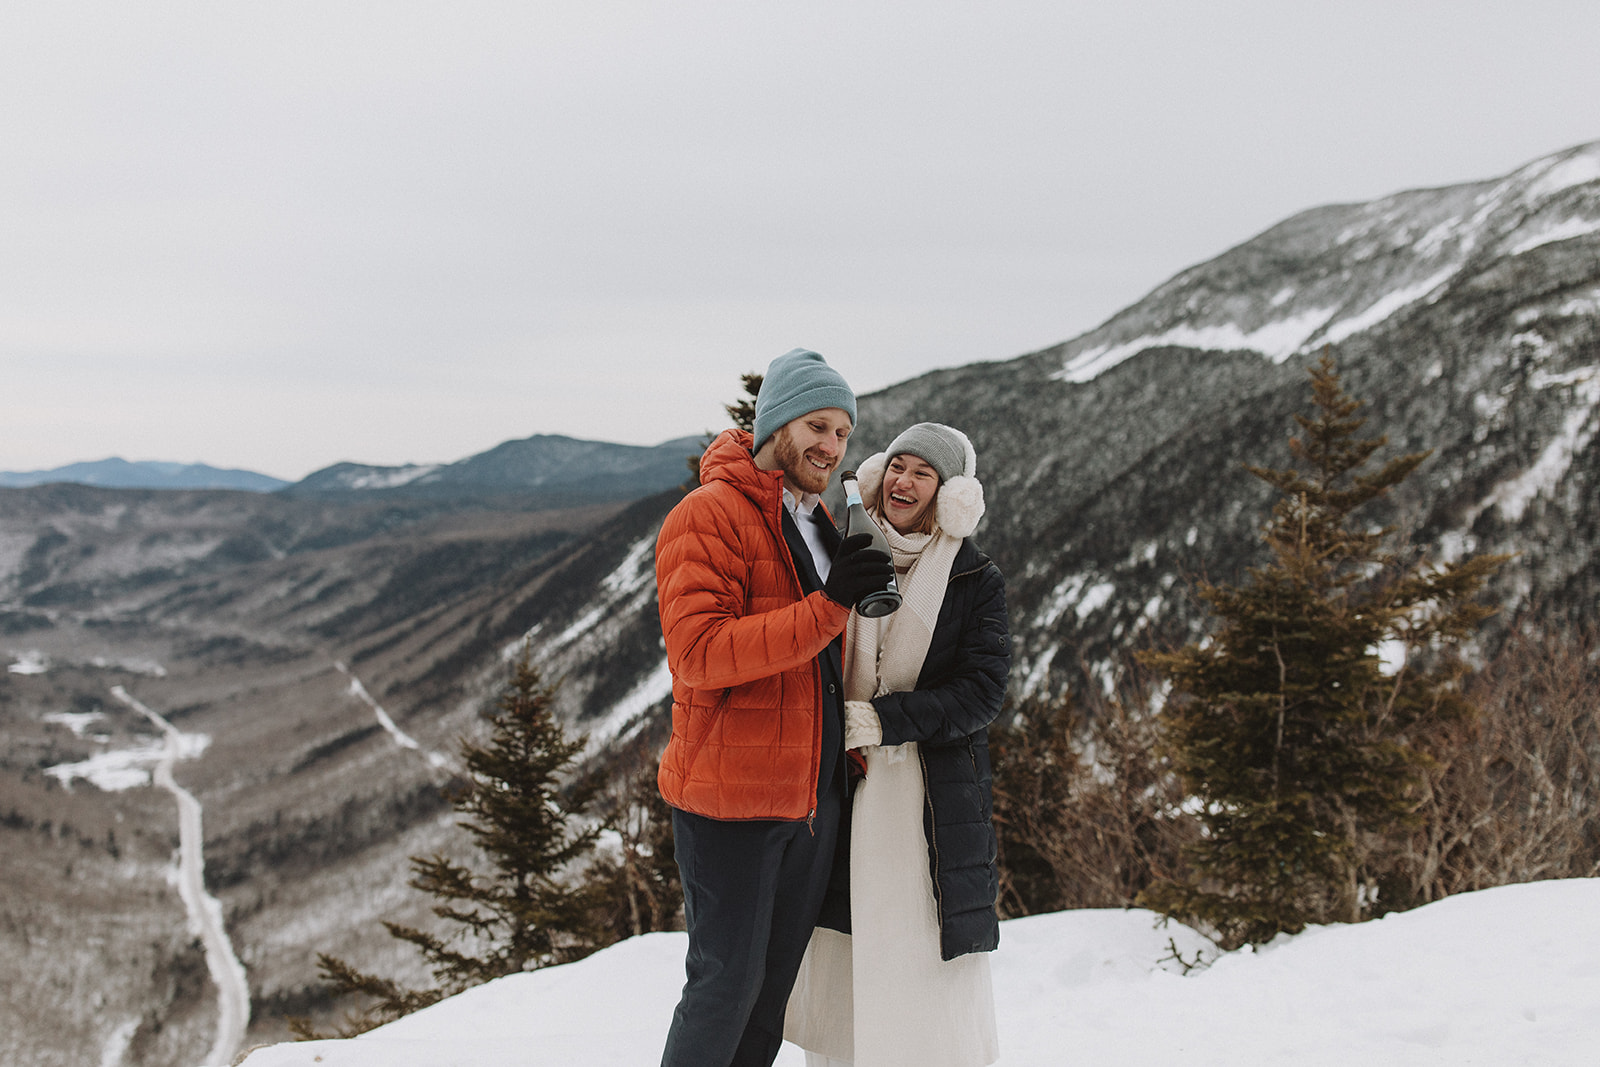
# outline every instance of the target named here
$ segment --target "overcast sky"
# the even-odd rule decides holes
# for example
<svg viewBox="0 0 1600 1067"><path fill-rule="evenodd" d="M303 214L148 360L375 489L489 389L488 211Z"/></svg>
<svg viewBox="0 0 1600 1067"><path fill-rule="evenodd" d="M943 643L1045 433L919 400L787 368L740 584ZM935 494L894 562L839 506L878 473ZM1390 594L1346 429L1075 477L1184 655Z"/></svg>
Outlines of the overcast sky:
<svg viewBox="0 0 1600 1067"><path fill-rule="evenodd" d="M670 2L79 2L15 0L0 7L0 470L33 470L110 456L212 463L294 478L342 459L381 464L450 461L538 432L648 445L721 427L741 374L798 345L818 349L862 394L938 367L1011 358L1085 332L1165 279L1308 207L1490 177L1600 135L1600 3L1590 0L1291 3L1189 0Z"/></svg>

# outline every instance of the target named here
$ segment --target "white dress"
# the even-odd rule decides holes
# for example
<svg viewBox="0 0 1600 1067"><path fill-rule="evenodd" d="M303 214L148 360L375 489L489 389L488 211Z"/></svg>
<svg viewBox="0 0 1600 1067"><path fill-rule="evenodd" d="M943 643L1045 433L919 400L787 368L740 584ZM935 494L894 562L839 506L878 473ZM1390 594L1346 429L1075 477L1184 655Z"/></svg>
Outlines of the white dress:
<svg viewBox="0 0 1600 1067"><path fill-rule="evenodd" d="M862 1067L982 1067L998 1060L998 1041L988 954L974 952L949 961L941 960L939 924L923 821L925 786L916 742L890 747L866 746L867 775L857 785L853 809L850 864L852 936L820 927L814 932L788 1005L784 1036L808 1051L808 1064L844 1063ZM919 665L928 647L925 637L915 662ZM912 581L901 585L910 602Z"/></svg>

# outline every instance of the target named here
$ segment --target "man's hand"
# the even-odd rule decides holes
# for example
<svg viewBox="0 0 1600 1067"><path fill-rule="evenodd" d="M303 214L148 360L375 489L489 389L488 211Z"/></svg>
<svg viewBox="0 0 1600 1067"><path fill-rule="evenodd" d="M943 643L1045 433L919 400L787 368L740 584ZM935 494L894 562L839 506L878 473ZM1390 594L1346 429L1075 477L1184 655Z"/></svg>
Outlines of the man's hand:
<svg viewBox="0 0 1600 1067"><path fill-rule="evenodd" d="M845 538L832 562L829 576L822 590L834 602L852 609L867 594L884 588L894 573L891 558L880 550L867 547L871 541L869 534L863 533Z"/></svg>

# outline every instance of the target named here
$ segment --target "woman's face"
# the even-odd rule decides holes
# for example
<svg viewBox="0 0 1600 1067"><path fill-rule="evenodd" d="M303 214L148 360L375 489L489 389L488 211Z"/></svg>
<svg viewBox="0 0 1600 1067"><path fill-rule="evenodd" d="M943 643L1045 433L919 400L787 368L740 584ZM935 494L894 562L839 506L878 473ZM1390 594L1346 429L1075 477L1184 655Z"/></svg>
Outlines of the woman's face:
<svg viewBox="0 0 1600 1067"><path fill-rule="evenodd" d="M886 520L900 533L908 533L916 529L934 502L939 486L939 478L933 467L915 455L902 454L891 458L887 466L880 496L879 505Z"/></svg>

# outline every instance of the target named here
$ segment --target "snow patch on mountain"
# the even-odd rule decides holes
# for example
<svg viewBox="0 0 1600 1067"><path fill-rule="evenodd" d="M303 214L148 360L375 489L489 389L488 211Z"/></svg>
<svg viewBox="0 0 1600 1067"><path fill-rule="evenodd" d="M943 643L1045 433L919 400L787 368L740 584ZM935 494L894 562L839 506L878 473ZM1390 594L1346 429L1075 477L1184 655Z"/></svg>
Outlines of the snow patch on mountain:
<svg viewBox="0 0 1600 1067"><path fill-rule="evenodd" d="M1536 388L1571 387L1579 403L1567 412L1559 431L1547 444L1536 461L1523 472L1495 486L1478 508L1479 513L1489 507L1497 507L1507 521L1517 523L1535 497L1552 493L1570 468L1574 457L1585 449L1595 434L1594 414L1600 403L1600 368L1590 367L1559 374L1537 372L1530 383Z"/></svg>
<svg viewBox="0 0 1600 1067"><path fill-rule="evenodd" d="M1134 625L1135 632L1154 622L1159 618L1165 603L1165 597L1159 594L1148 599Z"/></svg>
<svg viewBox="0 0 1600 1067"><path fill-rule="evenodd" d="M1358 314L1342 318L1326 327L1315 339L1316 343L1338 343L1346 338L1374 327L1404 308L1433 294L1458 271L1460 265L1453 265L1419 282L1387 293ZM1274 362L1283 362L1281 357Z"/></svg>
<svg viewBox="0 0 1600 1067"><path fill-rule="evenodd" d="M70 730L74 736L81 739L85 737L87 728L94 723L104 720L105 716L103 712L86 712L82 713L64 712L46 713L41 719L45 723L64 726Z"/></svg>
<svg viewBox="0 0 1600 1067"><path fill-rule="evenodd" d="M656 539L653 532L635 543L614 571L602 580L602 588L617 596L624 596L635 592L654 580L654 550Z"/></svg>
<svg viewBox="0 0 1600 1067"><path fill-rule="evenodd" d="M89 665L98 669L121 671L151 677L165 677L168 672L164 665L153 659L145 657L131 657L113 658L102 656L94 656L88 661Z"/></svg>
<svg viewBox="0 0 1600 1067"><path fill-rule="evenodd" d="M1383 294L1357 313L1339 317L1337 308L1316 307L1276 319L1247 331L1234 322L1199 325L1183 324L1117 344L1100 344L1085 350L1068 360L1053 379L1083 384L1139 353L1155 347L1172 346L1221 351L1255 350L1276 364L1326 343L1336 343L1378 325L1403 309L1429 297L1436 299L1442 288L1460 269L1460 263L1453 263L1431 275ZM1269 306L1280 306L1289 290L1280 290Z"/></svg>
<svg viewBox="0 0 1600 1067"><path fill-rule="evenodd" d="M591 629L604 617L608 604L602 603L591 608L562 631L546 646L552 649L558 649L573 642Z"/></svg>
<svg viewBox="0 0 1600 1067"><path fill-rule="evenodd" d="M1600 288L1595 288L1576 296L1564 302L1558 310L1559 314L1564 317L1574 317L1600 315Z"/></svg>
<svg viewBox="0 0 1600 1067"><path fill-rule="evenodd" d="M127 1052L142 1020L137 1017L120 1022L108 1035L102 1045L99 1067L121 1067Z"/></svg>
<svg viewBox="0 0 1600 1067"><path fill-rule="evenodd" d="M656 667L598 721L587 728L588 752L598 752L614 742L627 740L634 732L645 724L644 713L672 694L672 679L667 660L664 654Z"/></svg>
<svg viewBox="0 0 1600 1067"><path fill-rule="evenodd" d="M1053 626L1070 607L1080 621L1087 618L1106 604L1116 592L1116 586L1108 580L1089 585L1089 575L1076 574L1068 577L1058 584L1035 617L1035 626L1041 630Z"/></svg>
<svg viewBox="0 0 1600 1067"><path fill-rule="evenodd" d="M1526 195L1529 200L1544 199L1578 185L1600 180L1600 142L1583 147L1567 157L1537 162L1524 169L1543 168L1543 173L1530 184Z"/></svg>
<svg viewBox="0 0 1600 1067"><path fill-rule="evenodd" d="M449 760L443 754L423 749L420 743L400 728L389 714L370 694L358 677L351 673L343 662L335 662L335 668L349 679L348 692L370 708L379 724L390 736L398 747L417 752L426 759L430 767L440 769L448 766Z"/></svg>
<svg viewBox="0 0 1600 1067"><path fill-rule="evenodd" d="M1395 677L1406 665L1409 650L1405 642L1397 639L1387 639L1370 649L1368 653L1375 653L1379 661L1379 670L1384 677Z"/></svg>
<svg viewBox="0 0 1600 1067"><path fill-rule="evenodd" d="M1540 246L1600 232L1600 219L1588 219L1580 217L1570 217L1542 225L1523 235L1510 249L1511 254L1520 255Z"/></svg>
<svg viewBox="0 0 1600 1067"><path fill-rule="evenodd" d="M601 620L613 613L620 602L632 597L636 604L642 594L648 597L649 587L654 580L654 558L655 534L653 530L632 545L623 560L599 582L601 596L587 611L544 645L547 652L557 650L573 643L593 629ZM518 650L535 636L536 628L527 632L522 640L514 644Z"/></svg>
<svg viewBox="0 0 1600 1067"><path fill-rule="evenodd" d="M1108 581L1096 584L1085 591L1083 595L1074 606L1075 613L1079 620L1084 620L1104 606L1110 601L1116 590L1115 585Z"/></svg>
<svg viewBox="0 0 1600 1067"><path fill-rule="evenodd" d="M49 666L49 659L40 650L28 650L20 652L13 651L14 662L7 666L8 673L23 675L35 675L47 673Z"/></svg>
<svg viewBox="0 0 1600 1067"><path fill-rule="evenodd" d="M1458 216L1452 216L1436 224L1422 235L1413 245L1414 251L1425 257L1434 257L1444 252L1452 240L1462 235L1464 228L1464 220Z"/></svg>
<svg viewBox="0 0 1600 1067"><path fill-rule="evenodd" d="M413 483L441 468L442 464L423 464L388 468L373 467L351 472L337 479L346 488L352 490L374 490L398 488Z"/></svg>
<svg viewBox="0 0 1600 1067"><path fill-rule="evenodd" d="M1138 353L1154 347L1175 346L1212 350L1252 350L1260 352L1275 362L1282 362L1301 348L1331 317L1334 309L1314 308L1263 325L1247 332L1233 322L1198 326L1182 324L1161 332L1114 345L1100 345L1082 352L1066 363L1054 379L1078 383L1087 382Z"/></svg>
<svg viewBox="0 0 1600 1067"><path fill-rule="evenodd" d="M1032 697L1048 678L1052 664L1060 649L1060 645L1053 645L1043 650L1031 663L1019 663L1022 669L1019 687L1020 695L1024 698Z"/></svg>

